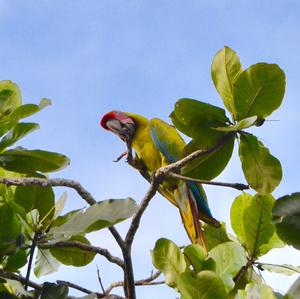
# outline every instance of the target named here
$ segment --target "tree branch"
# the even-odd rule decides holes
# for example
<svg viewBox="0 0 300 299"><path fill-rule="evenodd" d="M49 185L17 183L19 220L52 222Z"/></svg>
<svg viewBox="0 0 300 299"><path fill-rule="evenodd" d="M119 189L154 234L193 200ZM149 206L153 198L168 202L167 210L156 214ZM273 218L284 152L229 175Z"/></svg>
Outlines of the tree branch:
<svg viewBox="0 0 300 299"><path fill-rule="evenodd" d="M171 177L183 180L201 183L202 184L213 185L217 186L228 187L233 188L239 190L243 190L250 189L250 186L245 184L239 183L232 183L218 182L205 180L197 179L185 176L180 175L172 172L170 172L166 174L168 175L166 176Z"/></svg>
<svg viewBox="0 0 300 299"><path fill-rule="evenodd" d="M161 272L162 271L157 271L157 272L153 274L152 273L150 277L144 279L136 280L134 283L135 286L146 286L163 284L166 282L164 281L155 281L157 282L153 281L160 276ZM109 294L113 288L120 287L124 286L124 281L119 281L117 282L113 282L105 291L106 294Z"/></svg>
<svg viewBox="0 0 300 299"><path fill-rule="evenodd" d="M137 212L133 217L124 241L118 232L113 226L109 228L111 233L120 247L124 258L124 282L118 282L113 285L124 286L125 296L130 299L136 299L135 290L135 285L143 285L138 283L141 281L134 281L134 277L131 256L131 247L135 235L139 226L141 218L150 201L158 190L160 185L164 179L172 173L177 171L187 164L201 156L212 153L223 146L227 141L235 135L235 132L231 132L227 134L218 142L213 146L207 149L197 150L186 157L176 162L160 168L153 174L150 180L151 184L141 203ZM79 183L73 180L59 179L43 179L34 177L32 178L0 178L0 184L13 185L18 186L39 185L43 187L52 186L62 186L75 189L80 196L89 204L92 205L96 203L96 201L88 191ZM113 260L120 266L120 261L116 262L116 260L109 257L109 259L106 253L106 258L111 261ZM156 284L162 282L154 282L150 281L149 284ZM234 187L242 187L241 183Z"/></svg>
<svg viewBox="0 0 300 299"><path fill-rule="evenodd" d="M15 178L8 178L0 177L0 184L4 184L8 186L12 185L17 186L25 186L38 185L42 187L46 187L50 186L55 187L68 187L73 189L77 191L77 192L88 204L92 205L98 202L93 198L93 197L80 183L73 180L57 178L51 179L46 179L33 177Z"/></svg>
<svg viewBox="0 0 300 299"><path fill-rule="evenodd" d="M89 244L85 244L78 241L58 241L60 242L45 244L41 243L40 242L39 247L44 248L51 248L55 247L66 248L72 247L70 248L76 248L80 249L84 251L95 253L103 256L109 261L119 266L123 269L124 269L124 262L119 258L115 256L111 255L111 254L107 249L90 245Z"/></svg>
<svg viewBox="0 0 300 299"><path fill-rule="evenodd" d="M214 145L210 148L197 150L180 160L163 167L162 166L159 170L165 173L166 174L172 171L175 172L181 169L182 167L203 155L210 154L212 153L223 146L227 141L235 135L235 132L231 132L227 134Z"/></svg>
<svg viewBox="0 0 300 299"><path fill-rule="evenodd" d="M24 277L20 275L6 271L2 269L0 269L0 277L13 280L16 280L20 282L24 285L26 285L26 284L31 287L37 290L41 290L42 288L42 286L32 281L28 280Z"/></svg>

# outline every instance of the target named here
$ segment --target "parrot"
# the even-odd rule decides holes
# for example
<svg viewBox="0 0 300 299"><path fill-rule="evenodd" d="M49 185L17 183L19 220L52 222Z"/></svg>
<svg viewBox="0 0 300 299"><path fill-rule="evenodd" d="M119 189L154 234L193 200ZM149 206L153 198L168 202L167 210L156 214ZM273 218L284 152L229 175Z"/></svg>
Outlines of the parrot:
<svg viewBox="0 0 300 299"><path fill-rule="evenodd" d="M118 157L115 162L119 161L122 157L126 156L128 163L135 168L151 183L151 175L161 167L178 161L185 146L185 142L173 125L170 125L158 118L147 119L143 116L133 113L117 111L112 111L105 114L100 121L100 125L105 129L117 135L127 145L127 150ZM167 199L178 208L181 216L184 227L190 240L194 244L199 244L206 249L206 244L201 221L218 228L221 226L220 222L213 217L208 205L205 192L201 184L192 181L170 178L166 178L160 185L158 190L161 195ZM135 153L135 157L132 156L132 148Z"/></svg>

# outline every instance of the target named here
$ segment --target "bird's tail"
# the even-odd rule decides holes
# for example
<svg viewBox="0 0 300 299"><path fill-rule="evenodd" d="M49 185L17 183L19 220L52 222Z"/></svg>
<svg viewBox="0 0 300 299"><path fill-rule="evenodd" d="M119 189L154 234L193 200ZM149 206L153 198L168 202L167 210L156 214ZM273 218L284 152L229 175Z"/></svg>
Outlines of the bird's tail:
<svg viewBox="0 0 300 299"><path fill-rule="evenodd" d="M200 217L195 199L191 191L185 182L182 182L174 192L174 195L177 207L179 208L182 220L187 233L192 243L196 244L200 244L202 246L207 250L204 234L201 225Z"/></svg>

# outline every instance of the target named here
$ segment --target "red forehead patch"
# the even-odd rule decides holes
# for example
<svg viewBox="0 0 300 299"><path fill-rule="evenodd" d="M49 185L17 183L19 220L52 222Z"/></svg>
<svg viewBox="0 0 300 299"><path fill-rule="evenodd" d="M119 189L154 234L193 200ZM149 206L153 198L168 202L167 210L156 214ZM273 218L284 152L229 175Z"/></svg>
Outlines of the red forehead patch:
<svg viewBox="0 0 300 299"><path fill-rule="evenodd" d="M102 118L100 123L103 128L107 130L109 130L107 126L106 125L107 121L112 119L116 119L122 122L127 123L134 123L132 119L125 114L124 112L118 111L112 111L107 113L102 117Z"/></svg>

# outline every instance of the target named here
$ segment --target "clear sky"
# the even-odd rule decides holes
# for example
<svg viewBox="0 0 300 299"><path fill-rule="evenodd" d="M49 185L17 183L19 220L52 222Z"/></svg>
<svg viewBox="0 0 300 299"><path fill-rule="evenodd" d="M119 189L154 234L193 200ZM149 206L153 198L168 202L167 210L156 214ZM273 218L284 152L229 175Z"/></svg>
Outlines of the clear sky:
<svg viewBox="0 0 300 299"><path fill-rule="evenodd" d="M72 158L70 167L54 176L69 178L80 181L98 199L132 197L139 202L146 191L148 184L136 172L123 162L115 163L111 161L124 150L124 145L114 136L99 128L99 120L105 112L115 109L143 114L148 117L159 117L167 121L176 100L183 97L193 98L213 104L223 106L210 78L210 67L212 59L216 52L225 45L232 47L240 55L244 68L257 62L278 63L287 75L287 91L282 107L270 117L277 122L266 122L264 126L254 131L282 162L284 173L283 181L274 194L276 197L300 190L298 169L300 164L299 103L300 77L299 73L300 59L300 3L295 0L251 0L246 1L198 0L181 1L177 0L129 0L125 1L107 0L72 1L40 0L0 0L0 78L13 80L22 88L24 102L38 102L40 98L47 97L53 99L53 105L31 119L41 124L41 130L26 138L19 144L32 148L41 148L61 152ZM156 196L152 201L143 219L133 247L135 273L137 279L149 276L152 269L150 250L159 237L168 237L179 245L187 244L187 239L177 210L160 196ZM99 291L95 263L85 268L62 267L58 273L48 276L44 280L66 279ZM229 210L233 199L240 193L228 189L206 187L211 209L216 218L229 223ZM274 251L264 259L270 262L300 264L300 253L288 248ZM164 286L150 287L141 287L137 290L139 298L176 298L176 292ZM236 151L227 168L217 179L230 182L244 182ZM100 269L104 285L108 286L110 282L121 279L121 274L116 267L107 264L105 259L98 257L96 262ZM296 276L288 277L264 273L265 280L277 290L285 291ZM114 254L121 254L107 231L91 235L92 244L110 248ZM70 191L66 211L80 207L84 204L74 192ZM125 233L128 223L117 225L121 232ZM58 189L58 195L64 190Z"/></svg>

